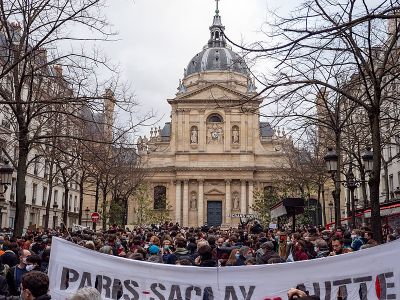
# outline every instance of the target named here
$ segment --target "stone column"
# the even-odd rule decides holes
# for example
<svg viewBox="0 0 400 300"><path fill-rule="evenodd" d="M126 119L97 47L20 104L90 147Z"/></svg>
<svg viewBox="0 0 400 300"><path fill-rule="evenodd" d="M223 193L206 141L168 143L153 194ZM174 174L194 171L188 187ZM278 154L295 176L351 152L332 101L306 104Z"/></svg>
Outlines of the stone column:
<svg viewBox="0 0 400 300"><path fill-rule="evenodd" d="M253 213L253 209L251 208L254 204L253 191L253 181L249 181L248 197L249 205L248 204L249 208L249 213Z"/></svg>
<svg viewBox="0 0 400 300"><path fill-rule="evenodd" d="M231 194L231 181L232 180L228 179L225 181L226 185L226 201L225 206L226 210L225 217L225 223L227 224L231 224L232 203Z"/></svg>
<svg viewBox="0 0 400 300"><path fill-rule="evenodd" d="M203 226L204 224L204 185L204 181L203 179L199 179L198 182L198 202L197 206L198 210L198 226Z"/></svg>
<svg viewBox="0 0 400 300"><path fill-rule="evenodd" d="M241 180L241 186L240 203L240 210L241 214L246 214L246 182L245 180Z"/></svg>
<svg viewBox="0 0 400 300"><path fill-rule="evenodd" d="M179 223L181 226L181 205L182 201L181 196L181 180L180 182L179 180L175 182L176 186L176 193L175 197L176 201L175 206L175 222Z"/></svg>
<svg viewBox="0 0 400 300"><path fill-rule="evenodd" d="M188 184L188 180L184 180L183 197L183 216L182 225L183 227L187 227L189 222L189 199L188 195L189 191Z"/></svg>

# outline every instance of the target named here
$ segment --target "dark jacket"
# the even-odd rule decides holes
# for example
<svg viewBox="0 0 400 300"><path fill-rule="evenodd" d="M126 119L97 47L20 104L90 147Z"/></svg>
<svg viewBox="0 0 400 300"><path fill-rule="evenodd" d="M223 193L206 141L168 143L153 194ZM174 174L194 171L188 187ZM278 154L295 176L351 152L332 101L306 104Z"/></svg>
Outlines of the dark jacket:
<svg viewBox="0 0 400 300"><path fill-rule="evenodd" d="M0 295L4 296L8 296L9 294L7 281L5 277L0 275Z"/></svg>
<svg viewBox="0 0 400 300"><path fill-rule="evenodd" d="M50 300L51 298L51 296L49 295L44 295L40 296L34 299L37 300Z"/></svg>
<svg viewBox="0 0 400 300"><path fill-rule="evenodd" d="M257 263L260 264L267 264L270 259L273 258L277 258L280 256L273 250L265 250L264 254L260 257L259 258Z"/></svg>
<svg viewBox="0 0 400 300"><path fill-rule="evenodd" d="M235 265L236 266L241 266L245 265L246 258L244 256L240 255L237 259Z"/></svg>
<svg viewBox="0 0 400 300"><path fill-rule="evenodd" d="M176 264L176 261L183 259L187 259L191 261L193 261L193 258L188 250L184 248L177 248L175 252L169 255L168 256L166 260L167 264Z"/></svg>
<svg viewBox="0 0 400 300"><path fill-rule="evenodd" d="M198 266L203 267L216 267L217 265L216 260L212 259L208 259L210 260L201 261L200 265Z"/></svg>

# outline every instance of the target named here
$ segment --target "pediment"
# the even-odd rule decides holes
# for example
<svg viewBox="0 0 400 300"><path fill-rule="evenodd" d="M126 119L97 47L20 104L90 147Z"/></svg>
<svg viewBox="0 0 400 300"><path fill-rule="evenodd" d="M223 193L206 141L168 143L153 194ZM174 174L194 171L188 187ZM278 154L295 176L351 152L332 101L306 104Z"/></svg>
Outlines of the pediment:
<svg viewBox="0 0 400 300"><path fill-rule="evenodd" d="M208 195L225 195L225 193L215 188L212 189L204 194Z"/></svg>
<svg viewBox="0 0 400 300"><path fill-rule="evenodd" d="M249 96L237 90L229 88L225 86L218 84L212 84L205 86L194 91L188 92L187 94L179 95L175 100L242 100L251 98Z"/></svg>

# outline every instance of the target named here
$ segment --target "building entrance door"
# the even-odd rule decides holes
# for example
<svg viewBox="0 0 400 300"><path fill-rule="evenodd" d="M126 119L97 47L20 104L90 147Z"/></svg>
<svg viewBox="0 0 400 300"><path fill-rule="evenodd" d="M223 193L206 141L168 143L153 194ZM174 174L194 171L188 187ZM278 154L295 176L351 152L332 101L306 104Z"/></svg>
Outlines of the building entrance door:
<svg viewBox="0 0 400 300"><path fill-rule="evenodd" d="M222 223L222 202L220 201L208 201L207 204L207 222L208 226L220 226Z"/></svg>

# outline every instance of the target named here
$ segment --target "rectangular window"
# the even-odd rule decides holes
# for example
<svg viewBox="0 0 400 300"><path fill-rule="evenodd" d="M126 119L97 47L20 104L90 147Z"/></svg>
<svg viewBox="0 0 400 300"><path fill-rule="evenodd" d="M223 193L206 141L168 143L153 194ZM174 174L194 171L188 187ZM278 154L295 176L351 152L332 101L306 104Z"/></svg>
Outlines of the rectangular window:
<svg viewBox="0 0 400 300"><path fill-rule="evenodd" d="M64 202L65 196L65 192L63 192L61 201L62 205L61 204L62 208L63 210L64 208Z"/></svg>
<svg viewBox="0 0 400 300"><path fill-rule="evenodd" d="M69 201L68 199L69 205L69 211L73 211L74 207L73 206L72 200L72 196L73 195L69 194Z"/></svg>
<svg viewBox="0 0 400 300"><path fill-rule="evenodd" d="M58 190L54 190L53 205L56 204L58 205Z"/></svg>
<svg viewBox="0 0 400 300"><path fill-rule="evenodd" d="M392 159L392 146L390 145L388 145L388 156L389 160Z"/></svg>
<svg viewBox="0 0 400 300"><path fill-rule="evenodd" d="M46 206L47 200L47 187L43 187L42 200L42 206Z"/></svg>
<svg viewBox="0 0 400 300"><path fill-rule="evenodd" d="M35 205L37 200L37 184L35 183L33 183L32 188L32 205Z"/></svg>
<svg viewBox="0 0 400 300"><path fill-rule="evenodd" d="M394 189L393 174L389 175L389 185L390 199L393 199L394 197Z"/></svg>
<svg viewBox="0 0 400 300"><path fill-rule="evenodd" d="M38 171L39 167L38 159L35 159L34 162L34 175L38 176L36 175L38 175Z"/></svg>
<svg viewBox="0 0 400 300"><path fill-rule="evenodd" d="M78 204L77 197L75 194L74 200L74 204L75 210L73 211L78 212Z"/></svg>
<svg viewBox="0 0 400 300"><path fill-rule="evenodd" d="M11 190L10 199L11 201L15 202L16 196L16 178L12 178Z"/></svg>
<svg viewBox="0 0 400 300"><path fill-rule="evenodd" d="M397 175L398 175L397 189L400 189L400 170Z"/></svg>

